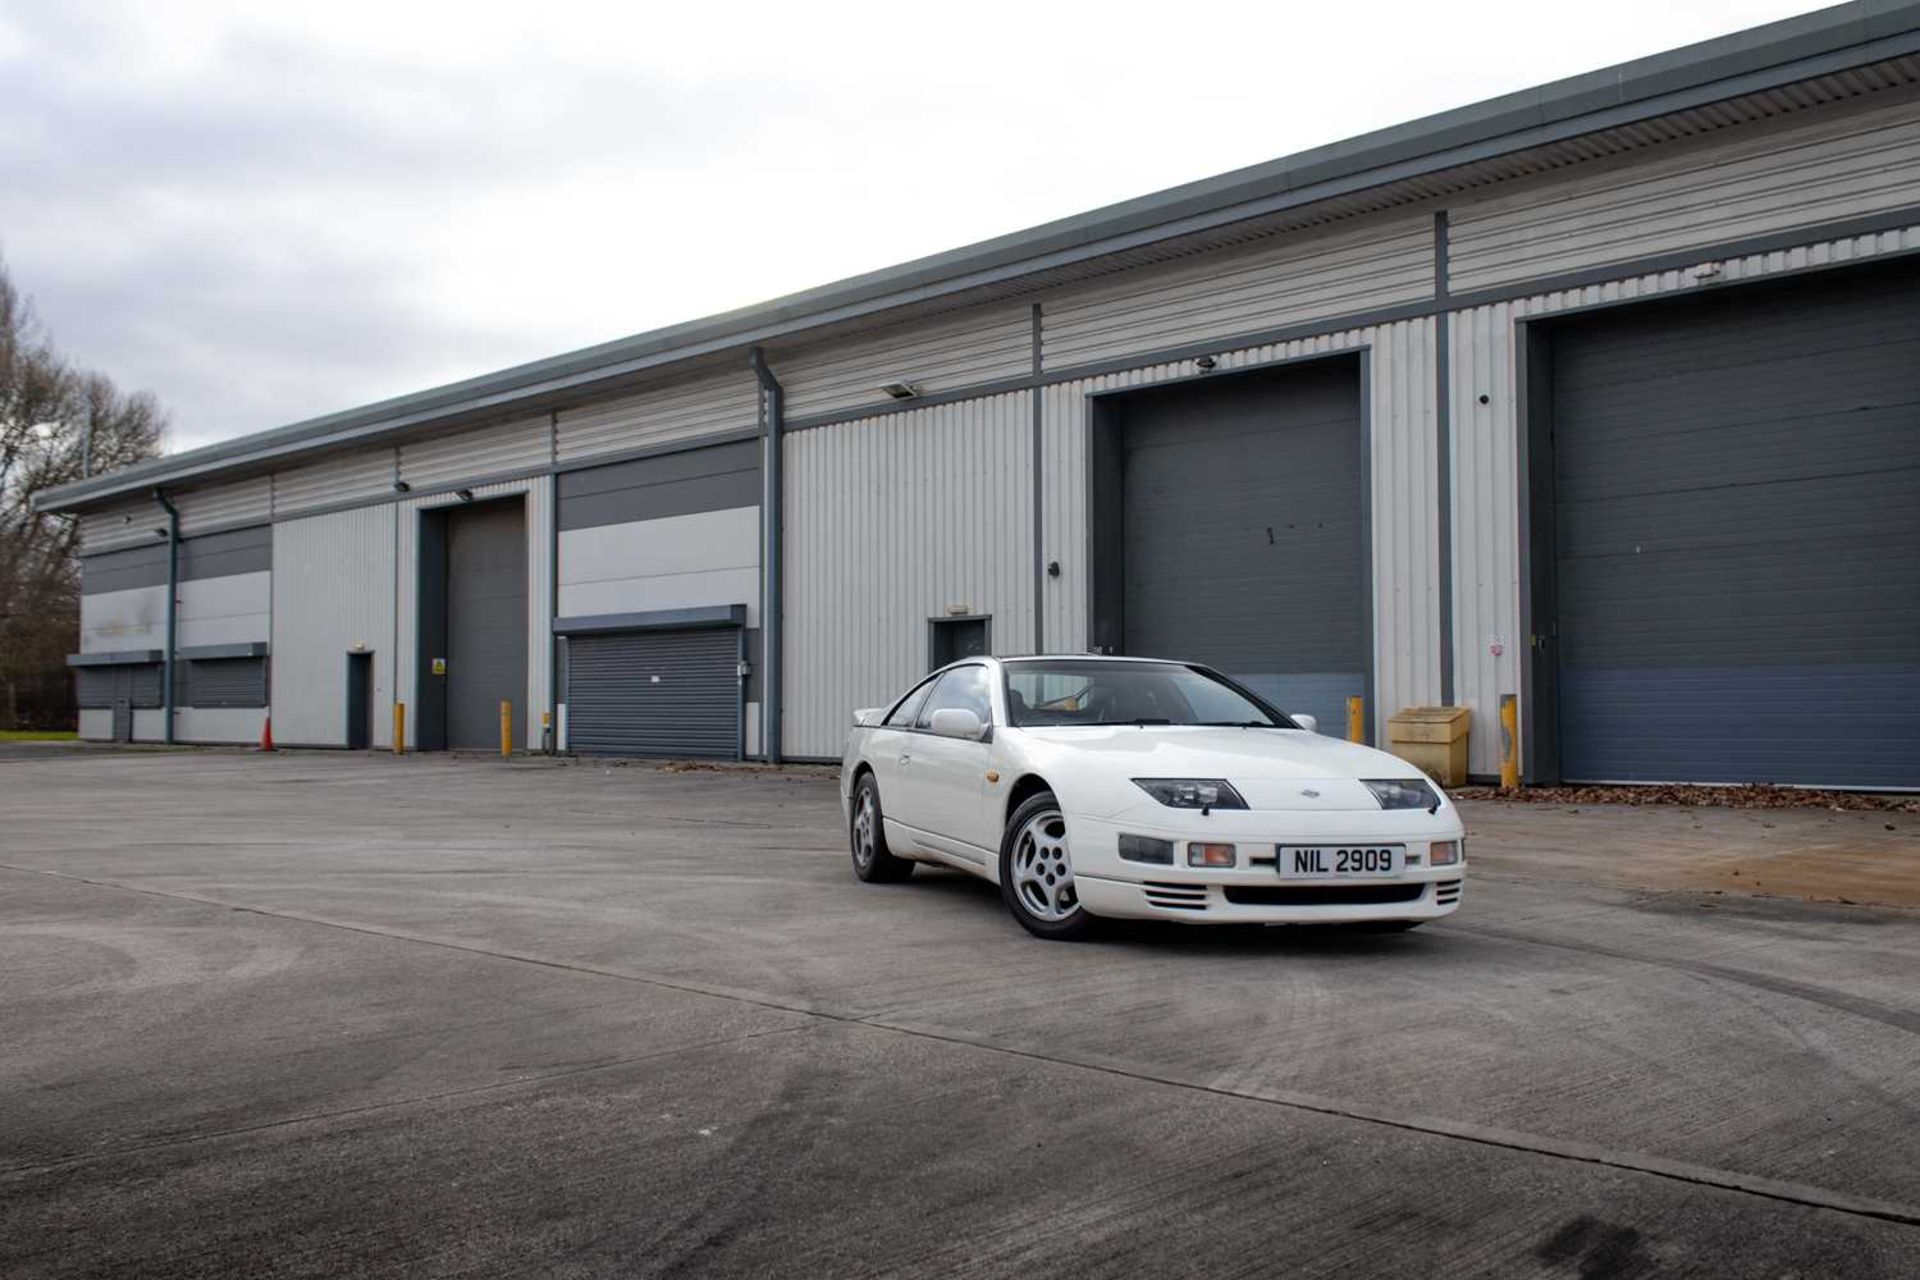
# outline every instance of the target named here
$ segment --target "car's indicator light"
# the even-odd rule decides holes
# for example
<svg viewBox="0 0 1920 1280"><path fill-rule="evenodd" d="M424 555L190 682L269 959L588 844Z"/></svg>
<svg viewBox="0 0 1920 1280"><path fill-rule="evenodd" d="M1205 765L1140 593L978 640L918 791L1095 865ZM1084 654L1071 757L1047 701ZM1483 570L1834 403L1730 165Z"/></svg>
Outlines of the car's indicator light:
<svg viewBox="0 0 1920 1280"><path fill-rule="evenodd" d="M1187 847L1188 853L1188 865L1192 867L1231 868L1236 865L1236 848L1233 844L1217 843L1189 843Z"/></svg>
<svg viewBox="0 0 1920 1280"><path fill-rule="evenodd" d="M1429 845L1429 861L1432 866L1446 866L1458 864L1463 858L1463 841L1435 841Z"/></svg>

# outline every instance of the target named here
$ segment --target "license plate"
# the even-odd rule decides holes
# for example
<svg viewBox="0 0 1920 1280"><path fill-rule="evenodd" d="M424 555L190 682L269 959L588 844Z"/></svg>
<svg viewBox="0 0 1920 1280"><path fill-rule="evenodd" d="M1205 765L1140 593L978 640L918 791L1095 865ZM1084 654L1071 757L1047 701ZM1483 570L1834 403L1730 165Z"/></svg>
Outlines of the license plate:
<svg viewBox="0 0 1920 1280"><path fill-rule="evenodd" d="M1290 879L1368 879L1397 877L1405 869L1404 845L1350 845L1328 844L1309 846L1277 846L1276 859L1280 877Z"/></svg>

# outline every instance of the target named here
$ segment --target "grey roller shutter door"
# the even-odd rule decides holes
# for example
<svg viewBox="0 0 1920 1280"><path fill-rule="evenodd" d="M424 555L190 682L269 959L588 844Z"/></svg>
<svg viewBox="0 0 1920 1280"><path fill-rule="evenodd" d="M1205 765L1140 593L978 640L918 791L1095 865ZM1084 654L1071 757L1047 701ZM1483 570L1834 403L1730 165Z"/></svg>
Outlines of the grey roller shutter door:
<svg viewBox="0 0 1920 1280"><path fill-rule="evenodd" d="M528 567L524 509L519 499L450 511L447 520L447 646L446 709L448 747L497 749L500 741L500 702L513 703L516 738L525 742L528 615L527 594Z"/></svg>
<svg viewBox="0 0 1920 1280"><path fill-rule="evenodd" d="M1676 780L1886 786L1920 785L1920 274L1882 269L1777 289L1759 287L1557 327L1552 334L1552 412L1562 774L1572 780Z"/></svg>
<svg viewBox="0 0 1920 1280"><path fill-rule="evenodd" d="M730 628L576 635L568 640L568 738L570 748L578 752L654 756L735 758L741 747L741 703L738 671L740 631Z"/></svg>
<svg viewBox="0 0 1920 1280"><path fill-rule="evenodd" d="M1336 733L1345 720L1345 699L1366 693L1369 652L1363 449L1358 361L1339 359L1129 396L1123 404L1124 650L1129 654L1194 660L1226 672L1288 711L1310 712Z"/></svg>
<svg viewBox="0 0 1920 1280"><path fill-rule="evenodd" d="M198 708L259 708L267 706L267 682L266 659L256 658L190 660L185 663L185 688L182 699L183 705Z"/></svg>

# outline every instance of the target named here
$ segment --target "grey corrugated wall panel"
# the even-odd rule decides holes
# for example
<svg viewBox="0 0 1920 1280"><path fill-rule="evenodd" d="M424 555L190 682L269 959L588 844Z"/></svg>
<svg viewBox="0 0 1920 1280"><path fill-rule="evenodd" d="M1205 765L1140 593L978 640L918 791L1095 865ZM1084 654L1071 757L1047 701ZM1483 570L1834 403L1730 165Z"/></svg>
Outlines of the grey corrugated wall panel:
<svg viewBox="0 0 1920 1280"><path fill-rule="evenodd" d="M228 484L185 490L170 496L180 513L180 529L183 536L192 536L207 530L262 524L270 520L272 513L272 482L269 476L258 476Z"/></svg>
<svg viewBox="0 0 1920 1280"><path fill-rule="evenodd" d="M1920 272L1910 264L1891 276L1798 280L1790 289L1695 297L1666 306L1582 317L1552 328L1561 769L1569 780L1771 782L1899 787L1920 785L1920 466L1912 461L1920 419Z"/></svg>
<svg viewBox="0 0 1920 1280"><path fill-rule="evenodd" d="M515 727L516 742L529 751L542 747L540 716L547 709L551 678L550 662L553 549L552 544L554 483L550 475L472 486L475 502L513 494L525 495L528 548L526 714ZM396 550L395 577L391 591L400 604L394 623L392 645L399 662L393 685L401 702L417 707L417 661L418 523L420 511L461 505L456 494L446 493L406 499L390 508L397 511L394 539ZM391 747L391 717L375 715L374 746ZM417 718L410 714L407 727L408 747L416 746ZM376 705L386 705L385 695L377 694ZM376 657L376 683L383 669Z"/></svg>
<svg viewBox="0 0 1920 1280"><path fill-rule="evenodd" d="M155 531L166 527L165 515L152 500L134 500L80 515L80 554L90 555L124 547L162 541Z"/></svg>
<svg viewBox="0 0 1920 1280"><path fill-rule="evenodd" d="M785 752L795 756L838 756L853 708L882 702L925 671L928 618L955 612L992 615L992 643L999 654L1031 652L1033 632L1032 453L1030 392L1018 392L798 432L785 436Z"/></svg>
<svg viewBox="0 0 1920 1280"><path fill-rule="evenodd" d="M358 646L373 652L376 707L390 707L394 672L395 574L395 506L382 504L280 522L274 530L272 585L272 716L276 740L292 745L346 745L346 654ZM377 731L384 716L374 716Z"/></svg>
<svg viewBox="0 0 1920 1280"><path fill-rule="evenodd" d="M417 489L480 477L538 470L550 464L552 449L552 420L543 414L445 435L432 436L401 444L397 449L399 478Z"/></svg>
<svg viewBox="0 0 1920 1280"><path fill-rule="evenodd" d="M558 459L564 463L590 457L656 447L678 441L754 428L758 420L758 385L742 359L738 370L706 375L624 395L603 398L559 410L557 418Z"/></svg>
<svg viewBox="0 0 1920 1280"><path fill-rule="evenodd" d="M390 447L379 447L354 452L301 467L275 472L273 478L274 517L279 518L349 502L392 497L396 451Z"/></svg>
<svg viewBox="0 0 1920 1280"><path fill-rule="evenodd" d="M1031 370L1031 319L1028 305L1003 303L969 309L957 315L845 336L815 346L773 349L768 357L784 388L786 411L792 418L892 404L880 387L889 382L910 382L928 394L1025 375Z"/></svg>
<svg viewBox="0 0 1920 1280"><path fill-rule="evenodd" d="M1819 120L1748 124L1647 157L1629 156L1455 204L1451 210L1451 285L1457 292L1493 286L1920 204L1920 106L1910 101L1862 109L1850 105L1824 109Z"/></svg>
<svg viewBox="0 0 1920 1280"><path fill-rule="evenodd" d="M742 721L737 665L741 633L736 627L698 630L581 635L570 638L568 676L569 746L589 754L734 758L740 751Z"/></svg>
<svg viewBox="0 0 1920 1280"><path fill-rule="evenodd" d="M1429 318L1341 332L1221 353L1218 370L1222 372L1344 352L1368 351L1371 452L1374 701L1368 712L1376 742L1382 739L1386 717L1402 707L1440 701L1439 643L1438 454L1435 436L1434 324ZM1088 643L1087 396L1195 375L1193 361L1176 361L1044 388L1043 558L1060 562L1061 576L1043 581L1045 648L1060 652L1083 651Z"/></svg>
<svg viewBox="0 0 1920 1280"><path fill-rule="evenodd" d="M178 642L182 647L253 642L270 640L271 570L191 580L179 584Z"/></svg>
<svg viewBox="0 0 1920 1280"><path fill-rule="evenodd" d="M164 585L81 595L80 603L80 652L89 653L164 648L166 639L165 619L166 593Z"/></svg>
<svg viewBox="0 0 1920 1280"><path fill-rule="evenodd" d="M1296 235L1184 261L1174 266L1131 273L1094 286L1064 291L1044 297L1043 351L1046 367L1057 368L1122 357L1129 353L1278 328L1326 316L1355 313L1431 297L1434 277L1432 219L1425 214L1392 216L1363 226Z"/></svg>
<svg viewBox="0 0 1920 1280"><path fill-rule="evenodd" d="M1717 289L1738 282L1920 251L1920 224L1907 227L1715 262L1720 274L1703 280L1681 271L1660 272L1453 312L1451 349L1454 605L1456 624L1456 701L1471 708L1470 769L1478 775L1497 774L1500 760L1499 699L1504 694L1520 694L1527 639L1522 629L1516 323L1524 319L1697 289Z"/></svg>

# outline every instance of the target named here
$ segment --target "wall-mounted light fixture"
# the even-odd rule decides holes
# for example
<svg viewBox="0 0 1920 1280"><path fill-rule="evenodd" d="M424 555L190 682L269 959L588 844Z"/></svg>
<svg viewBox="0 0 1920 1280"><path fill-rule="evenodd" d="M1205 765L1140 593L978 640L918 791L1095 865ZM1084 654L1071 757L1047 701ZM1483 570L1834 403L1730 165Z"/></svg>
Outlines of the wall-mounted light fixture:
<svg viewBox="0 0 1920 1280"><path fill-rule="evenodd" d="M1204 355L1197 358L1195 362L1197 368L1203 372L1210 372L1216 367L1217 361L1213 355Z"/></svg>
<svg viewBox="0 0 1920 1280"><path fill-rule="evenodd" d="M879 389L891 398L902 400L914 398L921 394L921 388L918 384L907 382L891 382L882 385Z"/></svg>
<svg viewBox="0 0 1920 1280"><path fill-rule="evenodd" d="M412 486L406 481L402 479L397 479L393 481L392 487L395 492L404 494L410 492Z"/></svg>
<svg viewBox="0 0 1920 1280"><path fill-rule="evenodd" d="M473 490L467 488L463 488L456 491L456 495L461 502L472 502L474 498Z"/></svg>
<svg viewBox="0 0 1920 1280"><path fill-rule="evenodd" d="M153 531L157 537L164 539L168 538L168 529L164 527L156 527Z"/></svg>

